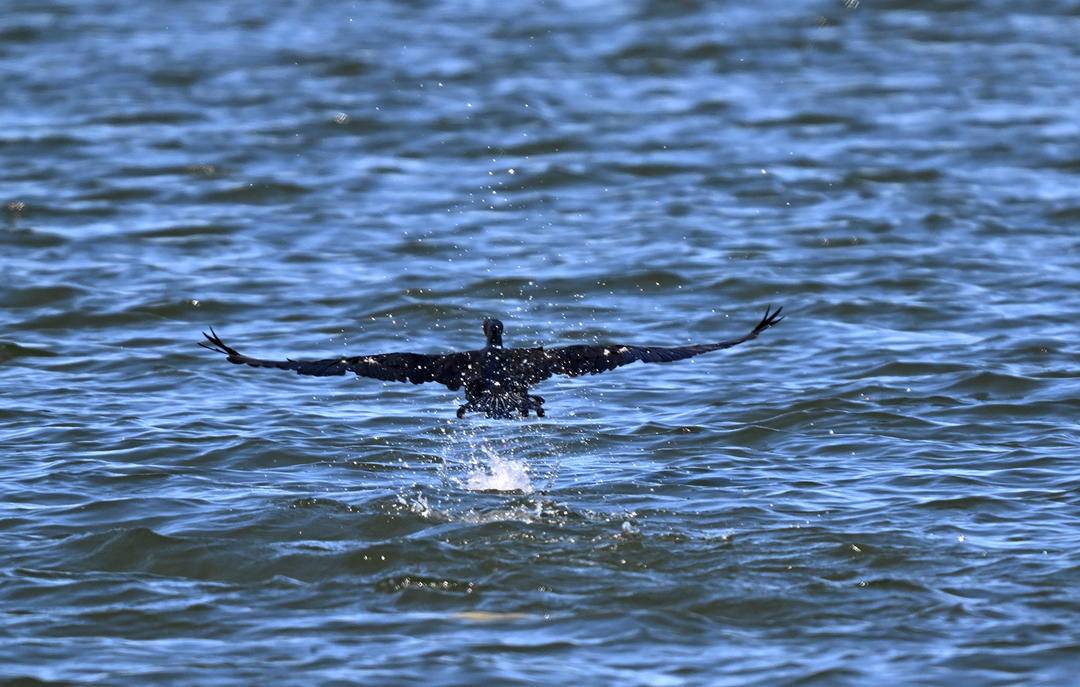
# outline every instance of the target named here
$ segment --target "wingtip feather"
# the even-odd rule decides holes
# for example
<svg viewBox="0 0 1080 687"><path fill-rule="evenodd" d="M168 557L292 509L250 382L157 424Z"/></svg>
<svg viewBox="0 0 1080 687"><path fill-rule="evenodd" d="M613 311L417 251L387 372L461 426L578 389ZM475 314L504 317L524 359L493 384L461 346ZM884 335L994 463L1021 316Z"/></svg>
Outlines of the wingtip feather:
<svg viewBox="0 0 1080 687"><path fill-rule="evenodd" d="M211 325L209 335L204 330L202 334L209 343L209 345L204 342L196 342L202 347L216 352L224 354L230 358L239 356L239 353L224 343Z"/></svg>

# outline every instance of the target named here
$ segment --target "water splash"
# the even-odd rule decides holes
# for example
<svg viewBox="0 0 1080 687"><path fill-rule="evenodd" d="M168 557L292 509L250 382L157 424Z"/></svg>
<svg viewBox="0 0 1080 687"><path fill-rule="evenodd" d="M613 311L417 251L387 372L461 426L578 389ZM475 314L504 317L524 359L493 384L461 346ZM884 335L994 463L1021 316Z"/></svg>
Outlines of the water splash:
<svg viewBox="0 0 1080 687"><path fill-rule="evenodd" d="M443 470L443 478L454 487L474 491L493 491L529 494L546 489L554 478L556 469L549 452L542 449L547 445L533 432L523 431L521 426L505 427L501 425L496 427L471 426L446 432L447 442ZM537 477L541 483L533 483Z"/></svg>
<svg viewBox="0 0 1080 687"><path fill-rule="evenodd" d="M397 501L398 505L411 512L423 518L430 520L436 520L441 518L441 514L429 504L427 497L422 493L418 493L413 496L408 497L403 494L397 494Z"/></svg>
<svg viewBox="0 0 1080 687"><path fill-rule="evenodd" d="M484 447L484 452L488 454L488 460L486 465L478 466L466 476L465 483L466 488L475 491L516 491L528 494L534 490L529 474L528 465L522 461L511 458L505 458L489 451L489 447Z"/></svg>

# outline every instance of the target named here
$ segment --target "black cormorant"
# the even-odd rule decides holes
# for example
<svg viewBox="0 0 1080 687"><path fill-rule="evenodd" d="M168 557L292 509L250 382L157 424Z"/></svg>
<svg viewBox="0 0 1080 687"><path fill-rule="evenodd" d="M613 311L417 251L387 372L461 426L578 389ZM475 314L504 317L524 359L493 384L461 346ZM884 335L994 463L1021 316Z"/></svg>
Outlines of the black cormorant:
<svg viewBox="0 0 1080 687"><path fill-rule="evenodd" d="M467 412L482 412L492 418L526 417L532 409L539 416L544 416L543 397L528 394L530 387L554 375L575 376L600 373L637 361L648 363L667 363L734 346L755 338L763 331L782 320L780 307L774 312L767 308L765 315L750 332L739 338L714 343L674 347L649 347L618 345L574 345L557 348L503 348L503 323L496 319L484 319L483 330L487 343L483 349L445 354L392 353L313 360L267 360L248 357L225 344L212 329L200 346L225 354L230 363L290 370L302 375L321 376L343 375L347 372L382 380L414 383L439 382L455 392L464 386L467 403L456 410L459 419Z"/></svg>

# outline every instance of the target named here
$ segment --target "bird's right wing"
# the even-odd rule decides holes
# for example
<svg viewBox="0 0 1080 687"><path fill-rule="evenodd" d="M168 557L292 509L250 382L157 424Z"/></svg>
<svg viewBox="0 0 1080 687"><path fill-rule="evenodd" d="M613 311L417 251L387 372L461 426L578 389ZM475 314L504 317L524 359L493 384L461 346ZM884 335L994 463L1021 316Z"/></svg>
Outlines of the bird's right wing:
<svg viewBox="0 0 1080 687"><path fill-rule="evenodd" d="M530 385L558 374L572 376L601 373L638 361L646 363L664 363L677 361L713 351L732 347L755 338L763 331L782 320L780 307L774 312L767 308L765 315L751 331L739 338L719 342L678 347L669 347L613 345L577 345L548 349L541 348L521 349L520 359L517 363Z"/></svg>
<svg viewBox="0 0 1080 687"><path fill-rule="evenodd" d="M292 370L301 375L320 376L340 376L350 372L360 376L389 381L419 383L438 382L455 391L460 388L473 361L474 352L464 352L441 355L434 355L411 353L393 353L311 360L269 360L249 357L226 345L211 328L211 334L204 333L207 342L199 342L200 346L226 355L226 359L232 363L260 367Z"/></svg>

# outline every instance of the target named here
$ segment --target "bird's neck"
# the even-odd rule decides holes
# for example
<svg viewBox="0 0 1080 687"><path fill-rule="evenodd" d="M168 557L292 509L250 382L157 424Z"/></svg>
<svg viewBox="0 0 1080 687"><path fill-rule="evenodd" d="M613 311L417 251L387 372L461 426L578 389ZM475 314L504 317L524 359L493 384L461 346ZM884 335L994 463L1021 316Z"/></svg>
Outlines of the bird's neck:
<svg viewBox="0 0 1080 687"><path fill-rule="evenodd" d="M487 346L490 348L502 348L503 344L501 334L497 335L492 335L488 337Z"/></svg>

